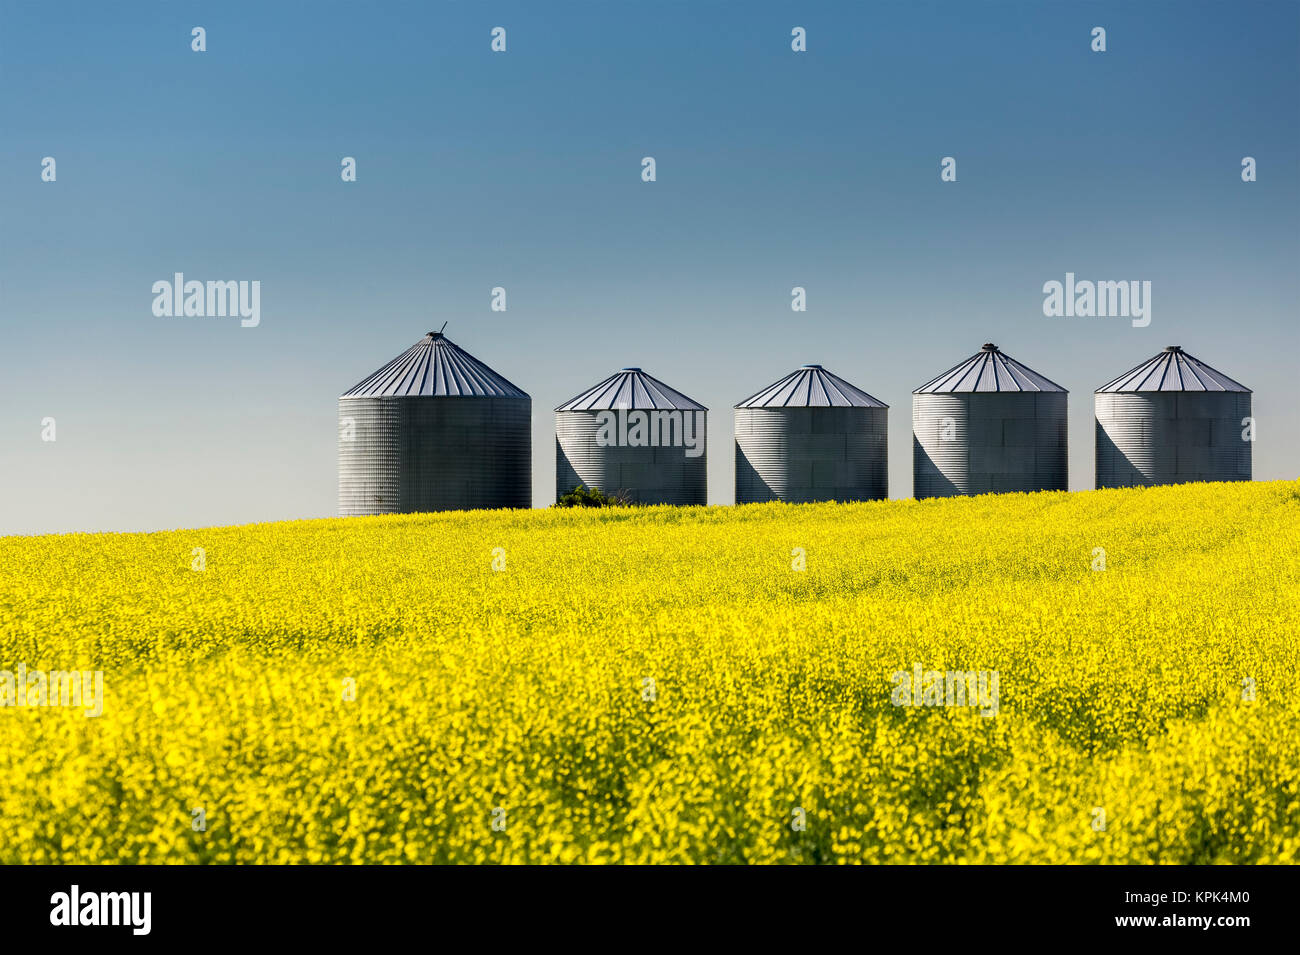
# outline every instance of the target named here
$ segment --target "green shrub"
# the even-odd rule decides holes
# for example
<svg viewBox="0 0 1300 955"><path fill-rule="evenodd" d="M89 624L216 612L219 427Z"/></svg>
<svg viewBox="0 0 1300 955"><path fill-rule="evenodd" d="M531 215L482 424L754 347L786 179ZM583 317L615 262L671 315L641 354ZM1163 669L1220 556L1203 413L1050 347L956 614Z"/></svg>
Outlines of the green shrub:
<svg viewBox="0 0 1300 955"><path fill-rule="evenodd" d="M589 489L580 484L571 491L561 496L554 506L559 507L604 507L629 506L633 503L624 492L616 492L612 495L608 495L597 489Z"/></svg>

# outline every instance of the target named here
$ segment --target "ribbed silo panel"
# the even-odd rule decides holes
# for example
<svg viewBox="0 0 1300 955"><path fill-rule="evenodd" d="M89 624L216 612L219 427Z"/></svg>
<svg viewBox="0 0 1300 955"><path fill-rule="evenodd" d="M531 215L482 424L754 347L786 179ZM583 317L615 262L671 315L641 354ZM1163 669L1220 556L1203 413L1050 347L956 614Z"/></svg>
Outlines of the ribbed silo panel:
<svg viewBox="0 0 1300 955"><path fill-rule="evenodd" d="M972 494L969 470L970 463L969 444L969 394L913 394L913 473L914 495L917 499Z"/></svg>
<svg viewBox="0 0 1300 955"><path fill-rule="evenodd" d="M656 420L656 433L683 435L682 418L689 414L697 425L692 428L699 455L689 457L682 439L666 446L619 444L618 440L603 446L597 439L601 429L601 411L565 411L556 413L556 500L579 485L613 495L620 494L642 504L703 505L707 502L706 442L707 417L704 411L673 409L629 411L629 415L653 415L661 417L631 420Z"/></svg>
<svg viewBox="0 0 1300 955"><path fill-rule="evenodd" d="M619 480L618 465L605 453L608 449L598 446L596 439L598 426L596 413L583 412L556 412L556 490L557 500L579 485L611 494Z"/></svg>
<svg viewBox="0 0 1300 955"><path fill-rule="evenodd" d="M1173 393L1154 392L1142 393L1100 393L1095 394L1096 447L1095 454L1096 488L1144 486L1160 483L1158 477L1171 471L1172 464L1164 421L1170 418L1174 409L1175 397Z"/></svg>
<svg viewBox="0 0 1300 955"><path fill-rule="evenodd" d="M1239 391L1098 392L1095 397L1097 454L1096 487L1148 486L1203 481L1251 480L1251 443L1242 439L1243 419L1250 416L1251 394Z"/></svg>
<svg viewBox="0 0 1300 955"><path fill-rule="evenodd" d="M791 480L791 462L789 450L789 434L794 425L786 411L737 409L735 413L735 504L755 503L779 500L788 500Z"/></svg>
<svg viewBox="0 0 1300 955"><path fill-rule="evenodd" d="M1068 490L1068 395L1063 392L1045 392L1035 395L1036 413L1034 440L1035 457L1033 490Z"/></svg>
<svg viewBox="0 0 1300 955"><path fill-rule="evenodd" d="M1238 481L1248 481L1252 479L1252 455L1253 443L1242 438L1246 426L1242 420L1252 416L1252 395L1248 392L1226 393L1204 395L1216 410L1212 417L1211 443L1213 470L1207 480Z"/></svg>
<svg viewBox="0 0 1300 955"><path fill-rule="evenodd" d="M735 431L736 504L778 500L798 503L833 500L846 501L874 500L887 497L887 410L882 407L737 408Z"/></svg>
<svg viewBox="0 0 1300 955"><path fill-rule="evenodd" d="M340 441L340 512L341 516L511 507L526 508L531 505L531 400L526 398L474 397L390 397L340 400L340 418L351 415L356 421L356 441Z"/></svg>
<svg viewBox="0 0 1300 955"><path fill-rule="evenodd" d="M339 400L339 465L338 512L340 516L356 516L399 512L401 504L400 479L401 430L399 409L392 399L362 399Z"/></svg>
<svg viewBox="0 0 1300 955"><path fill-rule="evenodd" d="M529 507L531 502L531 399L499 397L398 398L402 409L401 511L409 512Z"/></svg>
<svg viewBox="0 0 1300 955"><path fill-rule="evenodd" d="M1025 391L914 395L914 493L917 498L971 494L1064 490L1068 488L1067 393Z"/></svg>
<svg viewBox="0 0 1300 955"><path fill-rule="evenodd" d="M970 446L968 472L972 493L1029 493L1046 490L1063 490L1067 489L1066 418L1066 392L1022 392L974 393L969 400L969 422Z"/></svg>

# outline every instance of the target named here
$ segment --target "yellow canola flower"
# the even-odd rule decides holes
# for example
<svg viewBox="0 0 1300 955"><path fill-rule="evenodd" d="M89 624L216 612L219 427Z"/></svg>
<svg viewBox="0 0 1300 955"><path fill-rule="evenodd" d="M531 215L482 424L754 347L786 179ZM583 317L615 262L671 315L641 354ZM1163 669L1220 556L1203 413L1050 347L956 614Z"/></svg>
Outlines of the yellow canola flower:
<svg viewBox="0 0 1300 955"><path fill-rule="evenodd" d="M1293 863L1300 849L1300 481L850 504L462 513L305 521L147 534L71 535L0 539L0 703L6 672L103 671L103 715L85 716L82 706L0 706L0 863L332 863ZM950 673L975 677L968 702L947 699Z"/></svg>

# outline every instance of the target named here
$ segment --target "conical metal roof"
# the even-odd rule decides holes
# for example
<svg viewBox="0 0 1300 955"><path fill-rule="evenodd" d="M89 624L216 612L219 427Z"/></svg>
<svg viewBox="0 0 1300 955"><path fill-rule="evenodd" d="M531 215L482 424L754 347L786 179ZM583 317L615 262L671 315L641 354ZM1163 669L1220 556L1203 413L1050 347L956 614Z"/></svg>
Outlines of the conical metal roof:
<svg viewBox="0 0 1300 955"><path fill-rule="evenodd" d="M887 405L843 379L827 371L821 365L811 364L802 367L736 405L735 408L800 407L864 407L887 408Z"/></svg>
<svg viewBox="0 0 1300 955"><path fill-rule="evenodd" d="M496 397L529 398L525 392L450 341L440 332L430 332L417 343L343 394L341 398L360 398L402 396L460 397Z"/></svg>
<svg viewBox="0 0 1300 955"><path fill-rule="evenodd" d="M1173 345L1097 389L1097 393L1112 392L1196 391L1250 393L1251 390L1185 352L1178 345Z"/></svg>
<svg viewBox="0 0 1300 955"><path fill-rule="evenodd" d="M627 367L556 408L556 412L573 411L633 409L642 410L681 410L704 411L708 409L636 367Z"/></svg>
<svg viewBox="0 0 1300 955"><path fill-rule="evenodd" d="M993 343L986 343L978 353L914 390L913 394L983 392L1067 392L1064 388L1041 375L1002 352Z"/></svg>

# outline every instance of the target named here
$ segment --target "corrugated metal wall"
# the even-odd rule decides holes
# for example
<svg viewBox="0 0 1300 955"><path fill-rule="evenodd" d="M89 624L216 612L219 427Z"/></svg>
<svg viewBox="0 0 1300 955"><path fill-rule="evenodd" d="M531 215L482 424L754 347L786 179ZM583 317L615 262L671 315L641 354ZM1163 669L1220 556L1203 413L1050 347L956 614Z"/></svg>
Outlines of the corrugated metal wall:
<svg viewBox="0 0 1300 955"><path fill-rule="evenodd" d="M1251 394L1247 392L1200 392L1162 391L1158 392L1100 392L1095 395L1096 479L1097 488L1174 484L1198 481L1231 481L1252 479L1252 443L1242 440L1242 419L1251 416Z"/></svg>
<svg viewBox="0 0 1300 955"><path fill-rule="evenodd" d="M685 447L659 447L603 446L597 445L598 413L594 411L556 412L556 500L579 484L608 494L625 493L633 502L646 504L703 505L707 502L706 470L707 444L701 444L705 452L696 457L687 457ZM706 423L706 412L679 412L697 415L701 423ZM700 436L701 443L706 440L706 430Z"/></svg>
<svg viewBox="0 0 1300 955"><path fill-rule="evenodd" d="M1025 492L1068 489L1068 452L1067 395L1063 392L974 392L948 394L914 394L913 399L914 496L919 498L989 493Z"/></svg>
<svg viewBox="0 0 1300 955"><path fill-rule="evenodd" d="M735 412L735 500L737 504L779 500L793 502L876 500L888 497L887 450L887 409L866 407L795 407L787 408L738 408Z"/></svg>
<svg viewBox="0 0 1300 955"><path fill-rule="evenodd" d="M341 398L339 402L339 515L346 516L485 508L527 508L531 506L531 399L495 397L423 397ZM355 420L355 441L343 441L343 418Z"/></svg>

